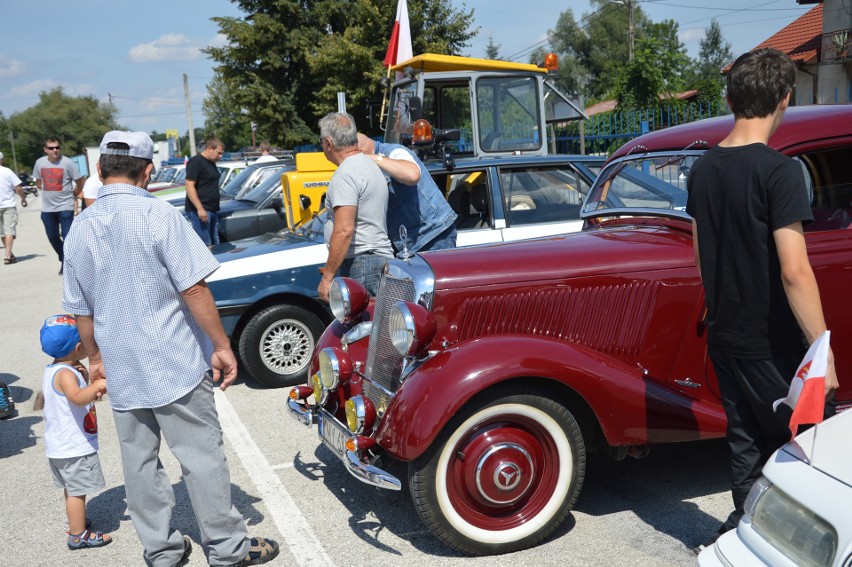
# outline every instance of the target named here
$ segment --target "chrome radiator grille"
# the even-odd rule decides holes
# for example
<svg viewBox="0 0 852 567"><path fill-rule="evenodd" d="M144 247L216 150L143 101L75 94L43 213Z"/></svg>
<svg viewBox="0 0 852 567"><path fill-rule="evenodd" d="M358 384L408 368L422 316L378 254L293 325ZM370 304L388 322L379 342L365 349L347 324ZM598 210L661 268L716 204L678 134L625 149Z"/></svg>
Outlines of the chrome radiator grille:
<svg viewBox="0 0 852 567"><path fill-rule="evenodd" d="M373 401L378 409L387 405L387 395L373 383L392 393L399 389L403 358L392 345L388 331L388 316L391 308L399 301L411 301L415 299L415 286L411 278L398 278L386 272L382 278L376 299L373 323L366 365L366 376L371 380L365 381L365 394Z"/></svg>

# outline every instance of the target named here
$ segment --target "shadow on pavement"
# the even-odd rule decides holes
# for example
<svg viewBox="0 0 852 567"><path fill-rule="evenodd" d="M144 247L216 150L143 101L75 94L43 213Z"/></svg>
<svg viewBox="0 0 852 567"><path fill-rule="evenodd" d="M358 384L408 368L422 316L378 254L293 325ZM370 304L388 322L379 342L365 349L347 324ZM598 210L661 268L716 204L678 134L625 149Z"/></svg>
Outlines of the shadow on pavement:
<svg viewBox="0 0 852 567"><path fill-rule="evenodd" d="M114 534L120 533L120 522L130 521L130 517L127 508L125 486L121 485L102 492L89 500L87 506L87 518L92 521L92 529ZM171 485L176 499L172 514L171 527L188 536L200 547L202 539L198 525L194 515L185 482L181 481ZM265 518L255 505L262 500L247 493L236 485L231 484L232 503L242 515L245 520L251 537L251 526L258 524Z"/></svg>
<svg viewBox="0 0 852 567"><path fill-rule="evenodd" d="M717 530L720 524L719 520L699 509L691 500L709 494L722 493L729 489L728 462L728 450L724 438L706 441L676 443L653 446L649 456L639 460L628 458L617 463L600 454L591 455L587 461L586 478L583 490L573 510L594 516L602 516L629 510L656 530L678 540L691 549Z"/></svg>

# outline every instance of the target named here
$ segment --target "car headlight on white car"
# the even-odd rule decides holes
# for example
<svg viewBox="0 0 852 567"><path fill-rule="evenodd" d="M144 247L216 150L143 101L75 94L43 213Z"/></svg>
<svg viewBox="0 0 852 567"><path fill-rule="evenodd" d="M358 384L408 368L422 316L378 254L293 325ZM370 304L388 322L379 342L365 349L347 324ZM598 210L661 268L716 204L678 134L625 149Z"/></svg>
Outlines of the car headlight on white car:
<svg viewBox="0 0 852 567"><path fill-rule="evenodd" d="M832 564L838 545L838 535L833 526L776 487L766 477L761 477L752 488L744 505L745 513L751 517L753 529L773 546L782 551L796 563L803 566L828 567Z"/></svg>

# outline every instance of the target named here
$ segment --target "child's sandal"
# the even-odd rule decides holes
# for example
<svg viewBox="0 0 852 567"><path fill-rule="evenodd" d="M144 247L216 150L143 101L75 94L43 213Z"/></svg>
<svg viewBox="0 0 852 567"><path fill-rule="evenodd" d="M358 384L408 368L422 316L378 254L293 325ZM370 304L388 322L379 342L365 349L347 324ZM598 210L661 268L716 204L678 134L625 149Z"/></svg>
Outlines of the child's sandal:
<svg viewBox="0 0 852 567"><path fill-rule="evenodd" d="M110 535L99 532L94 532L87 530L77 535L69 534L67 544L69 549L73 550L89 548L101 547L107 545L113 541Z"/></svg>

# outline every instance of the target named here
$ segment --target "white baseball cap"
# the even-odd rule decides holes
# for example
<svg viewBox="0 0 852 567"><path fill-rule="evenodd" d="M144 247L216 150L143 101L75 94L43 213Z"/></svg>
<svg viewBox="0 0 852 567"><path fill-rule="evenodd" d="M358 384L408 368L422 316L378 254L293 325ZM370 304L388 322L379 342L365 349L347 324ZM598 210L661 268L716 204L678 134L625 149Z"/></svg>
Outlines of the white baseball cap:
<svg viewBox="0 0 852 567"><path fill-rule="evenodd" d="M115 155L127 155L133 157L150 160L153 160L153 141L147 133L143 132L117 131L109 131L104 137L100 144L99 148L100 154ZM109 148L108 143L117 142L127 144L128 149L121 149Z"/></svg>

